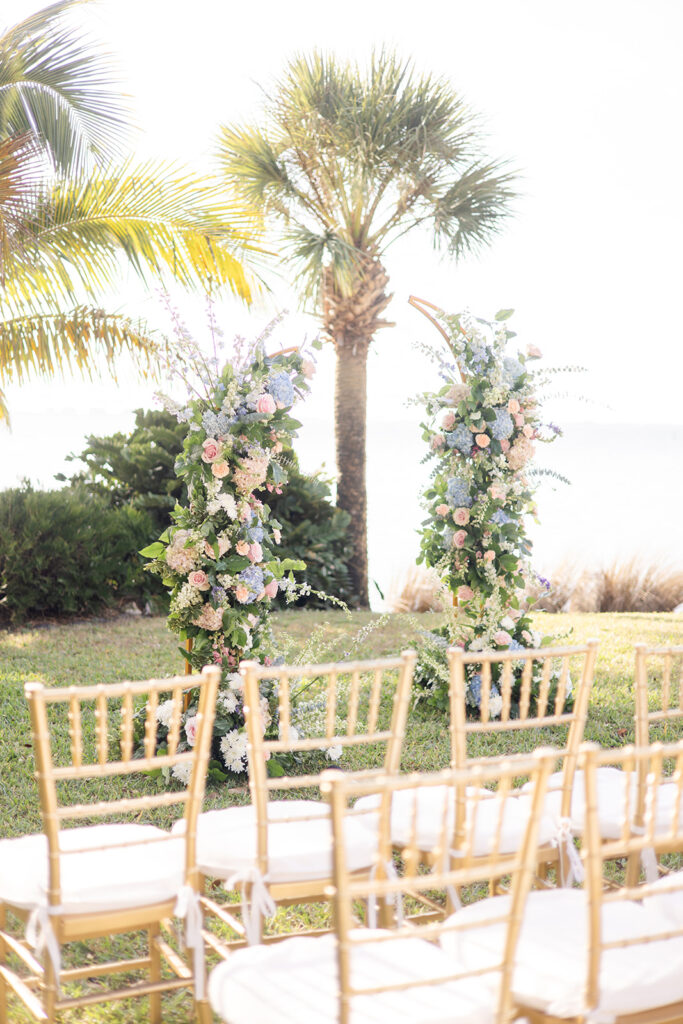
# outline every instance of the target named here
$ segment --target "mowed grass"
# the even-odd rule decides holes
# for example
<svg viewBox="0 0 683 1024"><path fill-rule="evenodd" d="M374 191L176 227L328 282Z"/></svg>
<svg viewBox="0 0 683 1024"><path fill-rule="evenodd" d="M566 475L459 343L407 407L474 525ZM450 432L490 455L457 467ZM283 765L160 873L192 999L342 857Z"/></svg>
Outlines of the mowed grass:
<svg viewBox="0 0 683 1024"><path fill-rule="evenodd" d="M41 827L28 714L23 695L23 683L32 679L56 686L166 676L183 670L176 639L167 631L164 619L123 619L31 627L0 633L0 838L39 831ZM586 737L609 748L633 741L633 644L640 641L655 644L683 644L683 617L670 614L585 614L567 615L538 613L535 624L542 632L565 636L563 643L579 643L593 636L601 641ZM346 656L369 657L389 655L416 644L420 631L440 622L436 614L378 616L371 613L289 612L274 615L274 633L290 657L304 650L310 660L339 660ZM440 769L449 763L447 722L418 702L410 713L402 765L406 771ZM146 999L97 1006L82 1012L63 1014L66 1024L136 1024L147 1019ZM273 927L278 931L324 924L328 917L325 908L282 911ZM519 750L554 741L552 733L517 738L506 734L485 747L487 753ZM183 1024L191 1019L191 999L185 992L164 997L164 1020L169 1024ZM135 956L136 940L118 939L81 952L97 960L115 955ZM223 787L208 790L206 804L215 808L246 800L246 794ZM341 766L352 769L368 762L362 751L350 749ZM8 1024L22 1024L29 1019L12 999ZM154 780L141 779L138 789L154 788Z"/></svg>

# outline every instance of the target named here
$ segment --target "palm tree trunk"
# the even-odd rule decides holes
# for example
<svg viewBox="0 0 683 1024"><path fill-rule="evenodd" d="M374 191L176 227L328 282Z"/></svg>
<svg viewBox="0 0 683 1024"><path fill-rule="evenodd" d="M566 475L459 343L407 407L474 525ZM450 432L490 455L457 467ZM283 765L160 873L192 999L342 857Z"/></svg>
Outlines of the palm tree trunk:
<svg viewBox="0 0 683 1024"><path fill-rule="evenodd" d="M358 607L369 607L368 586L366 465L367 356L368 344L366 340L337 338L337 348L335 392L335 433L338 480L337 489L337 505L350 513L349 534L353 549L353 557L349 566L351 580Z"/></svg>

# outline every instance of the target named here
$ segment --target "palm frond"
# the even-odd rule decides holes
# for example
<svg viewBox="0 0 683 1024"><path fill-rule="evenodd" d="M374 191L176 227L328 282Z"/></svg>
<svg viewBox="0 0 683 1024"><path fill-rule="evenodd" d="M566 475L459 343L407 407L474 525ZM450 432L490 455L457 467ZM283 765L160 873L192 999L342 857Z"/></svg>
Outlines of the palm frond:
<svg viewBox="0 0 683 1024"><path fill-rule="evenodd" d="M233 205L227 204L218 184L173 166L152 161L138 166L129 161L122 166L108 167L77 179L60 181L36 208L27 224L34 242L28 254L18 254L11 266L6 302L22 302L41 292L51 302L60 294L73 297L81 285L93 294L120 281L122 260L128 261L143 279L172 278L183 285L211 290L226 286L247 302L251 299L256 276L245 268L246 261L256 261L264 252L256 243L259 224Z"/></svg>
<svg viewBox="0 0 683 1024"><path fill-rule="evenodd" d="M318 303L324 270L329 267L330 278L338 294L347 297L353 293L359 270L359 252L343 238L331 232L316 233L301 225L297 225L284 235L285 250L298 268L298 276L302 286L303 299Z"/></svg>
<svg viewBox="0 0 683 1024"><path fill-rule="evenodd" d="M82 306L65 313L37 314L4 320L0 309L0 382L22 381L30 375L51 376L64 369L90 375L96 369L98 361L103 358L111 369L114 365L116 358L127 351L136 355L136 361L148 369L153 369L156 359L156 340L154 334L143 321L137 321L95 308Z"/></svg>
<svg viewBox="0 0 683 1024"><path fill-rule="evenodd" d="M129 115L116 84L110 59L78 29L67 24L64 18L85 0L61 0L32 15L0 35L0 137L29 132L41 141L59 171L68 173L84 169L92 159L107 162L119 152L128 129Z"/></svg>
<svg viewBox="0 0 683 1024"><path fill-rule="evenodd" d="M428 214L434 226L435 245L445 247L452 255L459 256L466 252L475 251L488 242L500 230L503 220L510 214L510 204L518 194L512 186L514 178L512 173L503 171L504 165L497 163L472 164L461 176L458 181L444 191L432 204Z"/></svg>
<svg viewBox="0 0 683 1024"><path fill-rule="evenodd" d="M26 222L34 203L43 175L38 148L32 136L27 134L0 139L0 286L6 286L5 268L13 253L22 251L27 233Z"/></svg>

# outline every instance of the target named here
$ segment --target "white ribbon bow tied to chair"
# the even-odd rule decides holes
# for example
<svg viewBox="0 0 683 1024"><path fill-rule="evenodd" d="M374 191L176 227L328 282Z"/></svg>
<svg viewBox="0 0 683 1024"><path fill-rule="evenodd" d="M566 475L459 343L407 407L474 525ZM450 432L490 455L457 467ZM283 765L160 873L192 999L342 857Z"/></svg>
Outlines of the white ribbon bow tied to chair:
<svg viewBox="0 0 683 1024"><path fill-rule="evenodd" d="M403 925L404 921L403 900L400 892L391 892L387 894L387 903L395 908L396 922L399 927ZM375 899L369 896L367 906L367 912L368 928L373 929L377 929L377 907ZM387 879L396 880L398 881L399 877L393 862L387 861L383 866ZM378 864L374 864L370 873L370 882L374 881L377 874Z"/></svg>
<svg viewBox="0 0 683 1024"><path fill-rule="evenodd" d="M255 866L235 874L226 882L227 888L240 888L242 900L242 914L248 946L259 944L261 936L261 922L264 917L271 917L276 913L277 907L261 873ZM250 886L249 898L247 898L247 886Z"/></svg>
<svg viewBox="0 0 683 1024"><path fill-rule="evenodd" d="M193 966L195 997L197 1003L205 998L205 967L204 942L202 930L203 924L203 918L199 894L190 886L186 885L179 890L174 912L176 916L184 921L184 943L187 948L193 950Z"/></svg>
<svg viewBox="0 0 683 1024"><path fill-rule="evenodd" d="M574 881L579 883L583 882L585 875L584 867L579 854L574 845L572 832L571 819L563 817L558 820L556 833L551 841L552 845L557 847L560 852L560 875L561 887L570 887ZM564 863L561 855L564 850L569 864L569 871L565 878Z"/></svg>
<svg viewBox="0 0 683 1024"><path fill-rule="evenodd" d="M42 905L35 908L31 913L28 920L26 930L26 939L39 957L46 950L49 957L55 974L55 978L58 986L61 969L61 950L53 929L50 918L50 908L54 914L59 912L60 908Z"/></svg>

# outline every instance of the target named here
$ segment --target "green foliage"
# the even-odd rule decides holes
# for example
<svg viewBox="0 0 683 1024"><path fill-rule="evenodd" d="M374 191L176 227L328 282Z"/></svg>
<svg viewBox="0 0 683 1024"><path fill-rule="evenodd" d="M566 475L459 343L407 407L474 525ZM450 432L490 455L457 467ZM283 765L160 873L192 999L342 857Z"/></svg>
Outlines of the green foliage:
<svg viewBox="0 0 683 1024"><path fill-rule="evenodd" d="M127 505L120 508L109 508L105 502L80 489L66 489L59 491L35 491L29 486L0 492L0 617L17 623L28 617L68 615L91 612L121 596L141 597L147 593L148 580L136 551L153 530L148 515Z"/></svg>
<svg viewBox="0 0 683 1024"><path fill-rule="evenodd" d="M272 494L267 497L273 516L282 524L282 539L278 552L282 559L300 557L306 562L305 581L313 590L331 595L347 603L352 602L353 594L348 567L353 552L348 532L349 513L332 505L330 480L319 473L315 476L303 475L295 462L288 471L288 484L281 495ZM328 605L314 593L298 598L296 605L312 608L324 608ZM284 596L279 596L278 603L285 607Z"/></svg>
<svg viewBox="0 0 683 1024"><path fill-rule="evenodd" d="M135 429L129 434L118 433L104 437L88 436L86 448L78 455L68 455L67 461L82 461L86 468L69 479L72 485L81 486L89 493L102 498L116 508L126 504L148 513L153 524L150 538L155 537L170 524L170 515L177 502L183 503L186 499L186 490L183 481L175 476L175 460L182 450L186 427L166 411L145 411L139 408L135 413ZM57 479L66 480L62 474Z"/></svg>

